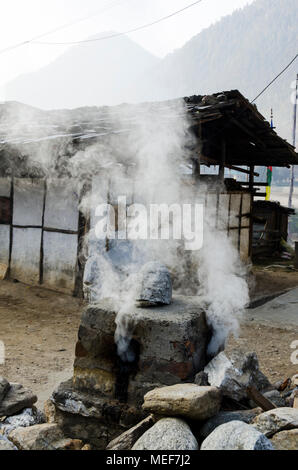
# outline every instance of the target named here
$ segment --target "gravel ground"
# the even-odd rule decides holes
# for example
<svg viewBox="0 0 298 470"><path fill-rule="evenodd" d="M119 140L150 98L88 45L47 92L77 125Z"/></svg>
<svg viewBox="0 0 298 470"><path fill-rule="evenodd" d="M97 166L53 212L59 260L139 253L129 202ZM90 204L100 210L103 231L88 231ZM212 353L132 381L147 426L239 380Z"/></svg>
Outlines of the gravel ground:
<svg viewBox="0 0 298 470"><path fill-rule="evenodd" d="M6 350L6 361L4 365L0 365L0 373L10 381L16 381L32 389L39 397L38 405L42 407L43 402L49 397L55 386L72 375L72 366L74 358L74 351L81 312L84 305L82 300L36 287L30 287L23 284L6 281L0 281L0 341L4 342ZM290 347L292 341L298 340L298 331L258 325L257 321L242 324L239 339L230 338L228 348L241 346L248 350L256 351L263 371L273 380L283 379L298 372L298 367L292 364L290 358L292 351ZM256 268L255 273L255 283L253 296L270 295L280 291L298 286L298 272L273 272Z"/></svg>

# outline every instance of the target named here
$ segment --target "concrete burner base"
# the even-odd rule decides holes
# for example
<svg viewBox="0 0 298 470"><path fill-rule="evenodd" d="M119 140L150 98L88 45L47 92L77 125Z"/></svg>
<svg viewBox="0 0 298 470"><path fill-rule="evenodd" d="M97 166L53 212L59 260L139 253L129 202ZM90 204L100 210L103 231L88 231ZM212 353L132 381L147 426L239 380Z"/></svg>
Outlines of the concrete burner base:
<svg viewBox="0 0 298 470"><path fill-rule="evenodd" d="M114 340L116 313L111 300L108 299L87 308L83 313L79 330L73 379L60 385L51 398L56 408L56 419L63 428L67 436L89 441L94 447L104 449L108 442L144 418L144 413L141 407L144 395L149 391L157 387L193 381L196 374L206 366L206 349L211 335L206 322L205 312L201 308L197 297L175 296L172 304L168 306L145 308L134 308L127 318L132 334L132 344L135 354L134 362L124 362L119 358Z"/></svg>

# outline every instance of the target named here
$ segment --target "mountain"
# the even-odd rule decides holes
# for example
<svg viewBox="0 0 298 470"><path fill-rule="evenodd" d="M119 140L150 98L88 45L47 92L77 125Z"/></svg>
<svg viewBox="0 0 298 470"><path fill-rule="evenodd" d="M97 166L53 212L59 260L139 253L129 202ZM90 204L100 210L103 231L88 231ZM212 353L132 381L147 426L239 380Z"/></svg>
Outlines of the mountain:
<svg viewBox="0 0 298 470"><path fill-rule="evenodd" d="M252 100L288 63L297 54L297 41L298 7L297 0L256 0L255 2L223 18L191 39L181 48L175 51L157 64L147 80L143 95L153 100L160 99L165 99L196 94L207 94L225 90L238 89L248 98ZM260 98L255 102L263 115L269 119L271 106L273 107L276 127L281 136L291 141L292 129L293 104L290 99L292 91L291 84L295 80L298 67L298 61Z"/></svg>
<svg viewBox="0 0 298 470"><path fill-rule="evenodd" d="M208 94L225 90L237 89L249 99L253 99L288 63L297 54L297 36L298 14L297 0L256 0L255 2L227 16L195 36L183 46L161 60L155 57L128 38L123 36L105 41L85 44L72 48L51 64L37 72L20 77L7 85L7 98L46 108L57 108L93 105L111 105L129 101L136 102L162 100L196 94ZM256 102L259 109L266 118L270 120L270 109L274 109L274 123L279 134L292 142L292 130L293 104L291 100L292 88L298 69L298 60ZM288 177L288 170L275 170L275 176Z"/></svg>
<svg viewBox="0 0 298 470"><path fill-rule="evenodd" d="M122 36L103 41L97 41L79 45L71 48L51 63L36 72L20 76L7 84L5 90L7 100L19 101L34 106L47 109L70 108L85 106L108 105L118 104L124 101L133 101L136 92L135 88L138 83L138 78L143 76L148 70L155 66L159 59L155 57L126 36ZM109 32L94 37L106 36L114 33Z"/></svg>

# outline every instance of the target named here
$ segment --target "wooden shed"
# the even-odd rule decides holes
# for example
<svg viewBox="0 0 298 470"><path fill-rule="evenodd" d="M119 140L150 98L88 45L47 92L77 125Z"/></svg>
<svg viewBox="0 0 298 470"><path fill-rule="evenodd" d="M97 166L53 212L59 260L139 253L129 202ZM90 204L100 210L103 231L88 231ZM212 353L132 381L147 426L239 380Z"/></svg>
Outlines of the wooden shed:
<svg viewBox="0 0 298 470"><path fill-rule="evenodd" d="M100 160L88 175L83 167L78 168L75 179L69 169L74 155L87 150L95 143L106 150L107 155L114 155L119 164L129 166L128 156L119 150L118 139L133 131L134 122L142 118L144 105L122 105L111 108L81 108L77 110L43 111L14 103L0 104L0 263L8 266L8 277L34 285L38 284L45 287L69 293L81 294L84 265L79 255L83 237L92 224L92 214L86 218L80 210L83 197L87 189L92 192L100 185L105 188L107 201L113 191L113 172L107 164L103 171ZM207 96L196 96L184 98L190 129L196 138L192 147L187 149L189 174L195 184L207 183L208 190L205 194L205 207L216 207L221 215L222 229L226 231L239 251L243 260L249 260L252 252L252 208L254 196L261 196L256 188L267 186L265 182L255 182L256 166L287 166L298 163L298 157L291 145L279 137L253 105L238 91L230 91ZM47 173L41 163L45 152L52 154L51 168L53 172ZM236 181L227 177L226 169L245 176L247 181ZM151 104L157 112L166 111L173 102ZM11 131L20 114L25 115L23 126L19 127L12 137ZM203 166L216 168L216 174L208 179L202 172ZM119 125L121 114L129 109L130 117ZM39 155L34 164L28 162L32 154ZM111 134L115 145L110 145Z"/></svg>

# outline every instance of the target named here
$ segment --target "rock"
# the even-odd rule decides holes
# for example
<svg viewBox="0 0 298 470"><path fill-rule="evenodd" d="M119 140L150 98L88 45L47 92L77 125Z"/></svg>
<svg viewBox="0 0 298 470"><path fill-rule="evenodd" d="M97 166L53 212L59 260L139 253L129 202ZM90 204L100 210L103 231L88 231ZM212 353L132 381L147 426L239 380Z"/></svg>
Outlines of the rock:
<svg viewBox="0 0 298 470"><path fill-rule="evenodd" d="M203 386L208 386L210 385L208 381L208 375L203 371L202 371L197 374L196 374L194 382L196 385Z"/></svg>
<svg viewBox="0 0 298 470"><path fill-rule="evenodd" d="M0 433L7 436L15 429L21 427L29 427L37 424L41 424L45 422L45 418L42 412L41 412L34 407L25 409L22 413L6 418L0 425Z"/></svg>
<svg viewBox="0 0 298 470"><path fill-rule="evenodd" d="M8 381L4 378L0 376L0 404L5 397L10 387L10 385Z"/></svg>
<svg viewBox="0 0 298 470"><path fill-rule="evenodd" d="M232 421L216 428L202 443L201 450L275 450L269 439L252 426L240 421Z"/></svg>
<svg viewBox="0 0 298 470"><path fill-rule="evenodd" d="M179 450L183 451L194 450L198 450L198 444L187 423L180 419L176 418L163 418L147 431L142 436L133 446L131 450Z"/></svg>
<svg viewBox="0 0 298 470"><path fill-rule="evenodd" d="M295 374L291 379L291 384L293 387L297 387L298 385L298 374Z"/></svg>
<svg viewBox="0 0 298 470"><path fill-rule="evenodd" d="M255 417L262 413L262 408L256 408L251 410L229 411L221 411L215 416L211 418L204 424L200 430L200 436L204 439L215 430L215 429L223 424L233 421L240 421L249 424L252 422Z"/></svg>
<svg viewBox="0 0 298 470"><path fill-rule="evenodd" d="M211 360L204 370L207 374L210 385L220 388L224 396L229 397L237 401L240 401L247 398L247 386L254 386L260 391L272 388L270 383L267 378L263 375L259 369L259 365L257 357L255 353L245 353L239 350L234 350L228 356L226 352L222 352L216 356L213 360Z"/></svg>
<svg viewBox="0 0 298 470"><path fill-rule="evenodd" d="M26 408L31 408L37 400L37 396L32 393L31 390L25 388L19 384L11 384L10 388L0 406L0 416L11 416L16 414L22 410Z"/></svg>
<svg viewBox="0 0 298 470"><path fill-rule="evenodd" d="M286 431L282 431L274 435L271 441L273 445L276 450L298 450L298 429L294 429L292 430Z"/></svg>
<svg viewBox="0 0 298 470"><path fill-rule="evenodd" d="M46 420L47 423L52 424L56 422L56 410L55 406L51 400L49 398L44 404L44 412Z"/></svg>
<svg viewBox="0 0 298 470"><path fill-rule="evenodd" d="M124 433L109 443L106 450L130 450L138 439L149 429L153 426L156 421L152 415L151 415L139 423L135 426Z"/></svg>
<svg viewBox="0 0 298 470"><path fill-rule="evenodd" d="M134 377L130 377L128 388L128 403L141 406L143 402L143 398L147 391L161 386L193 381L196 373L206 365L206 351L208 343L209 331L204 310L202 309L199 297L174 296L171 304L153 308L133 308L126 319L132 325L134 344L138 345L139 353L138 370L134 372ZM112 300L106 299L95 306L88 307L83 313L79 333L74 369L74 388L78 390L88 390L97 395L105 395L112 399L116 396L116 384L117 380L115 366L119 360L114 338L115 334L115 321L116 315Z"/></svg>
<svg viewBox="0 0 298 470"><path fill-rule="evenodd" d="M78 447L78 442L71 439L66 439L62 431L57 424L40 424L26 428L17 428L9 434L9 438L16 446L20 450L66 450L73 447ZM82 440L80 442L80 449L83 445Z"/></svg>
<svg viewBox="0 0 298 470"><path fill-rule="evenodd" d="M137 411L134 407L130 406L115 399L110 399L108 400L102 396L90 393L86 389L85 393L74 389L71 381L62 382L52 395L51 400L55 407L55 408L72 415L78 415L87 418L105 421L109 424L113 420L119 424L121 420L121 425L125 422L132 416L134 420L133 425L143 418L141 410Z"/></svg>
<svg viewBox="0 0 298 470"><path fill-rule="evenodd" d="M78 451L82 450L84 446L83 441L78 439L69 439L65 438L60 441L56 442L57 450L61 450ZM88 449L83 449L86 450Z"/></svg>
<svg viewBox="0 0 298 470"><path fill-rule="evenodd" d="M271 390L267 392L263 392L262 395L266 398L274 405L277 407L285 407L287 406L286 399L276 390ZM256 407L257 406L257 402L256 404L252 399L249 401L249 405L252 407Z"/></svg>
<svg viewBox="0 0 298 470"><path fill-rule="evenodd" d="M286 406L286 402L285 400L280 393L276 390L273 390L263 393L264 397L271 401L276 407L284 407Z"/></svg>
<svg viewBox="0 0 298 470"><path fill-rule="evenodd" d="M280 431L286 430L290 430L298 427L298 409L284 407L282 408L277 408L266 412L256 417L253 421L254 427L268 437L272 436Z"/></svg>
<svg viewBox="0 0 298 470"><path fill-rule="evenodd" d="M5 451L18 450L13 444L12 442L7 439L7 438L0 435L0 451Z"/></svg>
<svg viewBox="0 0 298 470"><path fill-rule="evenodd" d="M81 450L84 451L91 451L92 449L91 445L89 444L85 444L82 448Z"/></svg>
<svg viewBox="0 0 298 470"><path fill-rule="evenodd" d="M294 409L298 409L298 391L295 391L294 394L293 401L293 405L292 405Z"/></svg>
<svg viewBox="0 0 298 470"><path fill-rule="evenodd" d="M221 395L219 390L215 387L202 386L202 387L195 384L179 384L171 386L155 389L147 393L144 398L143 409L147 412L165 416L180 416L189 418L195 420L204 420L219 413L221 402Z"/></svg>
<svg viewBox="0 0 298 470"><path fill-rule="evenodd" d="M139 280L135 281L140 283L139 291L137 300L139 305L142 307L161 305L170 305L172 300L172 283L169 270L162 264L158 262L149 262L142 268L139 274Z"/></svg>

